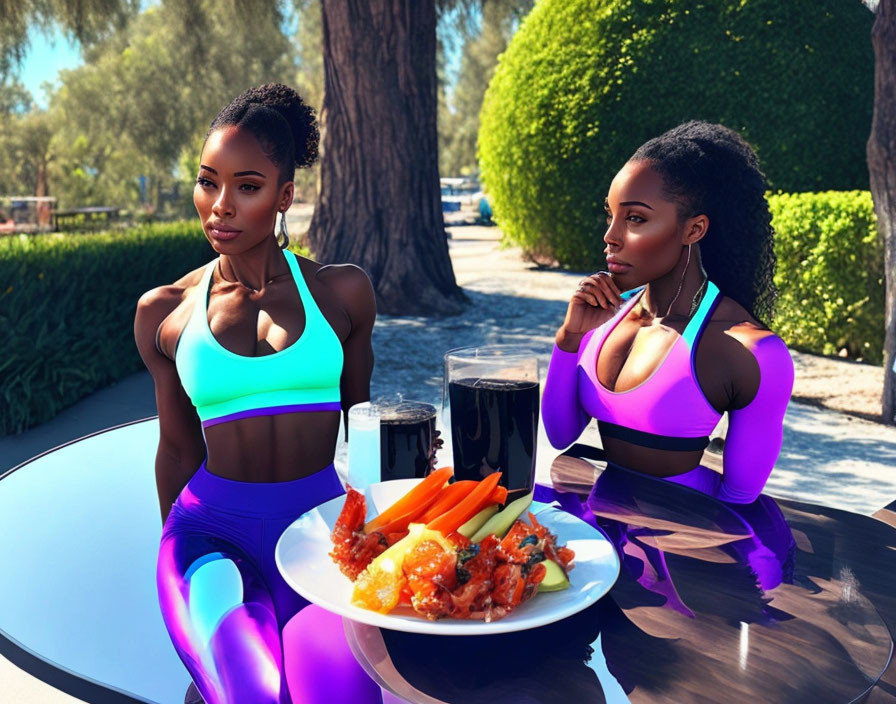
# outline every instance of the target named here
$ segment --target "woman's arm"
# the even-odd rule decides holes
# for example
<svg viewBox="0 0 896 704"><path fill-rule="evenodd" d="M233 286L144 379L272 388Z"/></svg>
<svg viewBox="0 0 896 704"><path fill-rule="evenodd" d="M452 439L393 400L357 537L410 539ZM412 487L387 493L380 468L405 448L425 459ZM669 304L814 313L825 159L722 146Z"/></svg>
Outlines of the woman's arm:
<svg viewBox="0 0 896 704"><path fill-rule="evenodd" d="M729 425L723 453L723 473L717 496L721 500L736 503L750 503L759 496L777 460L782 442L783 420L793 387L794 367L788 349L781 339L773 335L767 335L757 341L751 349L759 369L759 385L753 399L742 407L729 411Z"/></svg>
<svg viewBox="0 0 896 704"><path fill-rule="evenodd" d="M156 346L156 332L164 319L180 300L180 295L169 287L163 287L145 293L138 302L134 329L137 346L141 356L154 381L160 431L160 437L155 466L158 495L163 524L176 498L193 475L206 454L201 425L195 409L180 382L174 362L161 353Z"/></svg>
<svg viewBox="0 0 896 704"><path fill-rule="evenodd" d="M351 329L343 344L344 363L340 386L346 440L348 433L348 412L352 405L370 400L370 384L374 363L374 357L372 345L372 333L376 317L376 303L373 287L366 273L359 267L352 265L345 265L337 267L327 267L326 281L339 299L351 323Z"/></svg>
<svg viewBox="0 0 896 704"><path fill-rule="evenodd" d="M541 402L543 423L549 442L557 449L564 449L576 441L590 421L590 417L584 410L579 402L577 376L578 352L566 352L555 344L546 378Z"/></svg>
<svg viewBox="0 0 896 704"><path fill-rule="evenodd" d="M622 301L621 293L610 275L605 272L599 272L582 280L578 289L571 298L564 321L557 333L542 397L542 418L548 439L556 449L564 449L577 440L591 419L582 407L578 399L577 367L580 351L587 342L586 337L594 330L612 318Z"/></svg>

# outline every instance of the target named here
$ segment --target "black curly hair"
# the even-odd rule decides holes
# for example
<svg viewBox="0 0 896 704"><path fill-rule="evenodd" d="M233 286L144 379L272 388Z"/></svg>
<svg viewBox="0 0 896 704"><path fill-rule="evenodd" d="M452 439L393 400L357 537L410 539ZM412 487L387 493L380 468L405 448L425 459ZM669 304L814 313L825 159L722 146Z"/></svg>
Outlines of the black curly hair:
<svg viewBox="0 0 896 704"><path fill-rule="evenodd" d="M257 138L264 152L280 170L280 183L293 180L295 168L309 167L317 159L318 153L319 132L313 109L307 105L295 90L283 84L266 84L249 89L230 102L212 122L207 135L219 128L232 125L248 130Z"/></svg>
<svg viewBox="0 0 896 704"><path fill-rule="evenodd" d="M722 125L690 120L643 144L629 161L647 161L663 177L665 193L676 203L680 220L703 213L709 218L709 230L699 244L702 262L710 280L717 284L721 292L740 304L762 323L768 324L773 317L777 291L773 282L776 260L773 245L774 234L768 203L765 197L767 185L754 151L738 133Z"/></svg>

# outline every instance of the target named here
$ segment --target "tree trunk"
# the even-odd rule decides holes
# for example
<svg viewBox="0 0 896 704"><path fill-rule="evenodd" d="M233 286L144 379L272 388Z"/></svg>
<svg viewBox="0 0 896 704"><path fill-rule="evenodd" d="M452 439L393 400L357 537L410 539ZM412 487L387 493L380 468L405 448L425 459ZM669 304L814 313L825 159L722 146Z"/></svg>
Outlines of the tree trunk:
<svg viewBox="0 0 896 704"><path fill-rule="evenodd" d="M324 263L353 262L366 270L374 283L379 313L399 315L453 315L463 310L466 299L456 282L450 261L441 210L437 153L436 13L433 0L321 0L325 82L321 121L321 161L318 197L309 231L309 243L316 257Z"/></svg>
<svg viewBox="0 0 896 704"><path fill-rule="evenodd" d="M35 196L39 198L47 196L48 192L47 175L47 163L45 159L41 159L38 164L37 169L37 179L35 191ZM36 207L38 231L50 225L51 217L51 212L49 203L45 202L38 202Z"/></svg>
<svg viewBox="0 0 896 704"><path fill-rule="evenodd" d="M896 374L892 368L896 358L896 52L892 51L896 44L896 0L880 0L872 32L872 40L875 56L875 73L874 108L871 133L867 146L867 157L870 175L870 184L879 231L884 243L886 300L885 317L886 329L884 351L884 386L882 402L882 421L891 425L896 421Z"/></svg>

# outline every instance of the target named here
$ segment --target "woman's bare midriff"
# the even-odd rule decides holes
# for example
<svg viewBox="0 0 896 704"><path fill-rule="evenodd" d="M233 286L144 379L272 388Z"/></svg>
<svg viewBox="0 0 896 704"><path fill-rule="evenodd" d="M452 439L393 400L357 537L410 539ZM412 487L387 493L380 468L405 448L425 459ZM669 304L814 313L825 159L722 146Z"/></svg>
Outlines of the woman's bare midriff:
<svg viewBox="0 0 896 704"><path fill-rule="evenodd" d="M233 480L248 482L281 482L304 478L326 467L333 462L341 415L337 411L291 413L272 416L256 416L211 426L205 429L206 444L208 449L207 468L210 473Z"/></svg>
<svg viewBox="0 0 896 704"><path fill-rule="evenodd" d="M699 465L703 454L703 450L687 451L671 451L639 446L616 438L602 437L602 443L608 460L623 467L655 476L666 477L682 474L695 468Z"/></svg>

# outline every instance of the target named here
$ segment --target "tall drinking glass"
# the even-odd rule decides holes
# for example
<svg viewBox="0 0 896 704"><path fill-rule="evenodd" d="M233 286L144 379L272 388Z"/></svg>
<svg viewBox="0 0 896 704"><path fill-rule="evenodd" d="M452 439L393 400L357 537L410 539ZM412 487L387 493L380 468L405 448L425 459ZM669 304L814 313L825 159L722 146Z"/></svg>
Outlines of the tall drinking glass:
<svg viewBox="0 0 896 704"><path fill-rule="evenodd" d="M502 471L501 484L508 488L508 502L532 490L534 482L535 458L540 402L538 360L534 352L511 346L464 347L445 354L445 379L443 402L449 409L455 475L456 479L480 479L495 471Z"/></svg>
<svg viewBox="0 0 896 704"><path fill-rule="evenodd" d="M430 404L404 399L397 395L354 405L349 411L348 482L357 489L362 490L371 484L394 479L421 478L428 474L432 466L435 454L436 408Z"/></svg>
<svg viewBox="0 0 896 704"><path fill-rule="evenodd" d="M369 402L352 405L348 412L348 483L357 490L362 491L368 486L380 481L380 411L377 405Z"/></svg>

